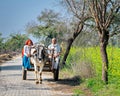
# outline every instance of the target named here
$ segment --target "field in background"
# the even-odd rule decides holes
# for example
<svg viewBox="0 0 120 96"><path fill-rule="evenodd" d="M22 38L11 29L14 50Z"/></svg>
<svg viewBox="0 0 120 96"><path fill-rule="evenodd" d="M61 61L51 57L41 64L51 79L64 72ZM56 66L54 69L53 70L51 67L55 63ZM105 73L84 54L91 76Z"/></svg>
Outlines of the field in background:
<svg viewBox="0 0 120 96"><path fill-rule="evenodd" d="M64 73L63 77L66 73L67 74L69 75L65 75L69 77L76 76L80 76L82 78L83 82L82 84L93 92L94 96L119 96L120 94L120 90L119 92L120 86L120 48L113 47L109 47L107 48L109 63L109 83L110 84L106 85L101 81L102 63L100 51L100 48L98 47L84 47L80 48L76 47L71 48L71 49L70 53L66 62L66 67L62 69L63 74ZM79 89L75 89L75 94L83 93ZM77 96L76 94L75 96Z"/></svg>

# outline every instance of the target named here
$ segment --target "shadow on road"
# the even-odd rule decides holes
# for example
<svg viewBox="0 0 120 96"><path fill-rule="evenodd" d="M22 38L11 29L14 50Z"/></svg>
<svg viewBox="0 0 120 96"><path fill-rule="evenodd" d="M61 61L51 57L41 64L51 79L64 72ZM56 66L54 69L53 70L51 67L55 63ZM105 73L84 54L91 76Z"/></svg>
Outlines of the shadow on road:
<svg viewBox="0 0 120 96"><path fill-rule="evenodd" d="M2 71L7 70L22 70L22 66L20 65L15 65L11 66L0 66L0 69L1 71L4 70Z"/></svg>
<svg viewBox="0 0 120 96"><path fill-rule="evenodd" d="M47 79L47 81L56 82L57 84L61 84L66 85L75 86L80 85L80 84L82 81L80 77L81 76L75 76L72 78L59 79L58 81L54 81L53 79Z"/></svg>

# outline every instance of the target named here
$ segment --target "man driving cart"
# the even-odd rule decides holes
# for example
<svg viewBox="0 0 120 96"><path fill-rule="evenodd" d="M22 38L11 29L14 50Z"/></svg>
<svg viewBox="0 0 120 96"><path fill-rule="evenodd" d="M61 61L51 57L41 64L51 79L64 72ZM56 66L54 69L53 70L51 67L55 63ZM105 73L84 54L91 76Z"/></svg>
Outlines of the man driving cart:
<svg viewBox="0 0 120 96"><path fill-rule="evenodd" d="M59 65L60 59L60 47L58 43L57 45L57 41L56 38L52 38L52 42L48 47L48 51L49 57L52 63L51 71L52 70L57 69Z"/></svg>

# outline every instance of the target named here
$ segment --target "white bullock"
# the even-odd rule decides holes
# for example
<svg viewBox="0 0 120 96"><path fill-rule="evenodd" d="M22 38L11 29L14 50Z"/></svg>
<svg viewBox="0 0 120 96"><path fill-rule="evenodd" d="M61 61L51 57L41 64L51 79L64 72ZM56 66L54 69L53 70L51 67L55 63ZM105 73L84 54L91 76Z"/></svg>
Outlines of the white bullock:
<svg viewBox="0 0 120 96"><path fill-rule="evenodd" d="M31 49L31 56L30 61L31 59L31 64L35 65L34 66L34 68L35 74L36 84L40 83L41 85L42 81L42 71L45 63L46 51L45 47L42 45L38 45L32 48ZM39 75L39 79L38 77Z"/></svg>

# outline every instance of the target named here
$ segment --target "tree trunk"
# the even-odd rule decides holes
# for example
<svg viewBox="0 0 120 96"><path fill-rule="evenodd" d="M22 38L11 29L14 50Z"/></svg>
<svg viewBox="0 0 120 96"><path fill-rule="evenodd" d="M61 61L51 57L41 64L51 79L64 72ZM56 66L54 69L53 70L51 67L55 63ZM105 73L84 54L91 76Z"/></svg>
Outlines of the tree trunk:
<svg viewBox="0 0 120 96"><path fill-rule="evenodd" d="M68 39L68 40L67 44L68 42L67 46L66 51L62 60L62 64L66 65L65 64L65 62L70 51L70 49L74 40L72 39L74 38L72 38Z"/></svg>
<svg viewBox="0 0 120 96"><path fill-rule="evenodd" d="M76 30L73 34L73 37L72 37L68 39L68 43L67 46L66 51L62 60L62 64L65 65L66 60L68 56L70 49L72 45L72 44L78 35L82 32L83 26L82 22L80 25L80 21L77 26Z"/></svg>
<svg viewBox="0 0 120 96"><path fill-rule="evenodd" d="M103 36L99 36L101 37L100 40L100 48L102 60L102 79L107 85L108 83L108 63L109 65L108 61L107 50L106 50L108 43L109 37L108 32L104 32Z"/></svg>

